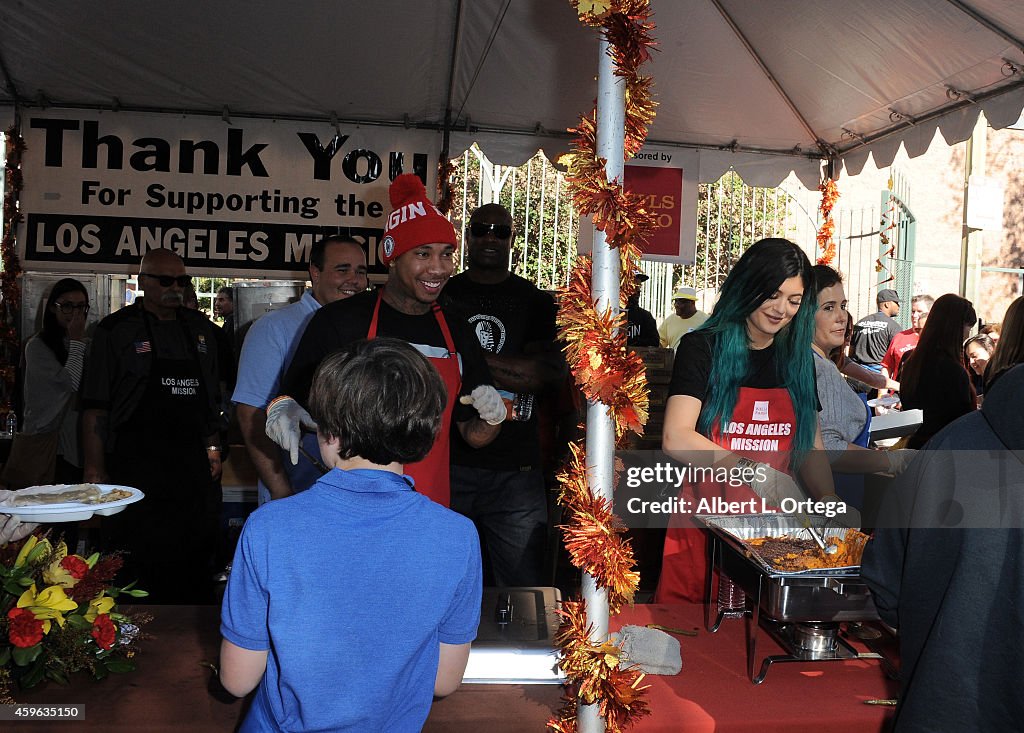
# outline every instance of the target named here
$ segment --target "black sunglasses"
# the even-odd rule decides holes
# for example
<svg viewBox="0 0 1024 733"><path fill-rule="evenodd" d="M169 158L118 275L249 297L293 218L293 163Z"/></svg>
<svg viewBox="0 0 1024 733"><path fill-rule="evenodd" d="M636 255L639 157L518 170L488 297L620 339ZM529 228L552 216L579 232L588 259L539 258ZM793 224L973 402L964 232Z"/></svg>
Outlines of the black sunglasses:
<svg viewBox="0 0 1024 733"><path fill-rule="evenodd" d="M169 287L176 283L179 287L188 287L192 282L192 277L188 275L175 276L163 275L156 275L148 273L140 273L140 276L150 277L157 280L162 287Z"/></svg>
<svg viewBox="0 0 1024 733"><path fill-rule="evenodd" d="M479 222L474 222L468 227L473 237L483 237L493 231L496 238L504 240L510 237L512 233L512 227L504 224L491 224Z"/></svg>
<svg viewBox="0 0 1024 733"><path fill-rule="evenodd" d="M59 310L63 314L67 315L79 310L83 312L83 314L88 314L90 307L87 303L76 304L69 302L62 303L56 303L54 304Z"/></svg>

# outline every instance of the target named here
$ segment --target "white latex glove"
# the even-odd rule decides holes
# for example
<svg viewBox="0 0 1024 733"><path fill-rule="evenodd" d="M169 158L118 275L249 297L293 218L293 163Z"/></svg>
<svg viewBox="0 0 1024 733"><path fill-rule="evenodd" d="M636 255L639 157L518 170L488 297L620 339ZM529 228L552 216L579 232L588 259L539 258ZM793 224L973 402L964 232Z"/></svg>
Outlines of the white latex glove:
<svg viewBox="0 0 1024 733"><path fill-rule="evenodd" d="M888 475L895 476L903 472L917 454L917 451L913 449L895 449L886 451L886 457L889 463Z"/></svg>
<svg viewBox="0 0 1024 733"><path fill-rule="evenodd" d="M829 519L830 522L855 529L860 529L863 523L860 511L853 506L844 502L837 496L825 497L825 501L842 502L845 506L845 512L841 513L838 512L839 507L834 507L837 511L835 517Z"/></svg>
<svg viewBox="0 0 1024 733"><path fill-rule="evenodd" d="M750 483L751 487L756 494L769 502L772 506L779 507L783 499L787 498L799 501L807 500L808 496L804 492L789 475L773 468L761 462L755 470L754 477Z"/></svg>
<svg viewBox="0 0 1024 733"><path fill-rule="evenodd" d="M0 545L5 544L23 539L40 525L36 523L22 523L17 516L0 514Z"/></svg>
<svg viewBox="0 0 1024 733"><path fill-rule="evenodd" d="M0 514L0 545L20 540L28 536L33 530L39 526L37 523L22 523L17 516L4 514ZM0 501L4 501L13 496L16 492L5 490L0 490Z"/></svg>
<svg viewBox="0 0 1024 733"><path fill-rule="evenodd" d="M463 395L460 399L460 403L471 405L476 409L481 419L491 425L497 425L503 422L507 415L507 409L498 391L492 385L479 385L468 395Z"/></svg>
<svg viewBox="0 0 1024 733"><path fill-rule="evenodd" d="M268 406L265 432L270 439L284 450L288 452L293 465L297 466L302 426L315 431L318 426L308 412L292 398L285 396L276 399Z"/></svg>

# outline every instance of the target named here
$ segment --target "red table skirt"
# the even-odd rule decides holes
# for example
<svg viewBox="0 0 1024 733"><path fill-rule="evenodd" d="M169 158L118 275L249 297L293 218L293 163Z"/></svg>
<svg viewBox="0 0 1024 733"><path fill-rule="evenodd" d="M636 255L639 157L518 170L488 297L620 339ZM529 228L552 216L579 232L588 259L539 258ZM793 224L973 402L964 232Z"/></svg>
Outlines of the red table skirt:
<svg viewBox="0 0 1024 733"><path fill-rule="evenodd" d="M762 685L754 686L746 675L745 620L726 618L717 634L704 632L702 607L693 605L639 605L610 620L613 631L626 624L658 623L666 626L700 630L697 637L679 636L683 662L681 674L672 677L648 676L650 716L641 720L633 731L786 732L868 733L883 730L892 709L862 704L865 699L895 697L896 685L885 678L877 660L773 665ZM51 731L232 731L243 713L245 701L227 704L214 700L206 690L210 674L200 663L217 659L220 642L217 607L152 606L145 609L153 614L135 673L111 676L99 682L78 674L68 687L48 683L34 690L14 693L19 702L35 704L85 703L86 721L3 723L2 730ZM541 731L561 702L562 687L555 685L462 685L456 693L435 703L424 730L440 733L489 733ZM760 656L781 651L762 631L758 643Z"/></svg>
<svg viewBox="0 0 1024 733"><path fill-rule="evenodd" d="M863 704L864 699L895 697L898 685L885 677L878 660L860 660L773 664L762 684L754 686L747 675L746 622L741 619L726 619L716 634L705 632L701 605L637 605L610 620L612 630L627 624L657 623L665 626L698 630L698 637L678 635L683 663L682 673L671 677L650 675L645 678L651 715L640 720L633 730L642 731L740 733L798 732L863 733L886 730L893 708ZM433 732L472 731L496 733L544 730L544 723L560 705L560 686L523 686L463 685L453 696L436 702L424 730ZM758 635L758 666L765 655L783 653L779 646L762 631Z"/></svg>

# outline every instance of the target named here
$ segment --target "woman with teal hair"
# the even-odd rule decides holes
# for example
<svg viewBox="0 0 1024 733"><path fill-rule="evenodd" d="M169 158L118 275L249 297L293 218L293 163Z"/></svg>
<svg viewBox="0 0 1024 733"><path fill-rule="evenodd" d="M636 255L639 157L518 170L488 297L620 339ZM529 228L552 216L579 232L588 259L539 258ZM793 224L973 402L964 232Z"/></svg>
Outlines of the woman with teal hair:
<svg viewBox="0 0 1024 733"><path fill-rule="evenodd" d="M720 513L701 501L718 497L741 505L745 511L760 511L761 507L785 507L809 499L834 502L839 512L849 509L835 496L830 469L822 451L814 368L811 350L816 302L811 264L805 254L789 240L772 238L757 241L740 258L723 284L714 312L702 327L682 337L676 353L663 430L663 449L672 457L692 466L713 467L716 479L728 475L728 481L704 482L683 487L686 514L674 514L666 538L656 602L702 601L707 569L706 536L688 516L697 513ZM851 507L843 523L860 523Z"/></svg>

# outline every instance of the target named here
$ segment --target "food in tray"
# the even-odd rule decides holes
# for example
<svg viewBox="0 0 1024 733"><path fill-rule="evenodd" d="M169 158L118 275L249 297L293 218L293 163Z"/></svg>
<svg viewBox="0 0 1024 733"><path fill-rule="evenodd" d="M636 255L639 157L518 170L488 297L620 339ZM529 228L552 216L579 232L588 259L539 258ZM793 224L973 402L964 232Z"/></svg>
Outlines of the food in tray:
<svg viewBox="0 0 1024 733"><path fill-rule="evenodd" d="M67 485L61 490L57 487L47 491L35 491L18 495L12 500L11 505L17 507L47 505L70 503L95 504L109 503L131 497L132 492L122 489L114 489L104 494L100 487L95 484L79 484L77 485Z"/></svg>
<svg viewBox="0 0 1024 733"><path fill-rule="evenodd" d="M773 537L760 537L747 540L744 543L754 549L761 558L780 571L786 572L859 566L868 536L854 529L848 529L843 537L831 536L825 538L826 544L836 546L838 551L834 554L825 554L812 539L788 535Z"/></svg>

